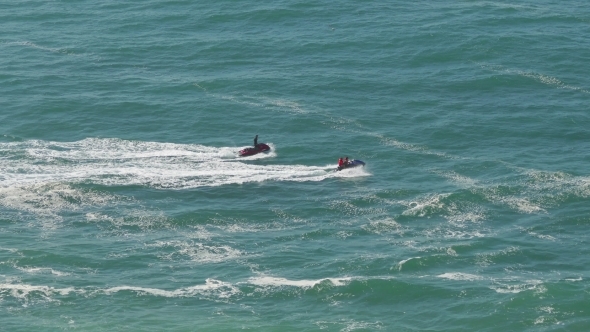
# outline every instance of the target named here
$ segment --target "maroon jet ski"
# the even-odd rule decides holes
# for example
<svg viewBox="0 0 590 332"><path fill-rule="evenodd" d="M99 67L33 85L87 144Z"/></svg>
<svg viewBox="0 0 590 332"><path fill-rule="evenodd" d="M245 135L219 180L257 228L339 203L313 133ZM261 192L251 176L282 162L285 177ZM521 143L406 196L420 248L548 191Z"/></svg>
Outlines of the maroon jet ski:
<svg viewBox="0 0 590 332"><path fill-rule="evenodd" d="M239 155L243 157L247 156L251 156L262 152L266 152L270 151L270 147L267 144L263 143L259 143L254 147L246 148L242 150L239 151Z"/></svg>
<svg viewBox="0 0 590 332"><path fill-rule="evenodd" d="M254 139L254 143L252 148L247 148L239 151L239 155L243 157L248 156L254 155L262 152L266 152L270 150L270 148L267 144L263 143L258 143L258 135L256 135Z"/></svg>

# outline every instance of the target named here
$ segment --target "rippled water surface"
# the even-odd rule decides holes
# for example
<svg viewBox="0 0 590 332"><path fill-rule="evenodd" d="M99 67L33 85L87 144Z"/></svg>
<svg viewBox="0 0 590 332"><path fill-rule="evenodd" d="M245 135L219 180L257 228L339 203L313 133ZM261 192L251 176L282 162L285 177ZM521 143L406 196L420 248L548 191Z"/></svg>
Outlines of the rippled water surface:
<svg viewBox="0 0 590 332"><path fill-rule="evenodd" d="M589 290L590 161L589 146L590 10L585 2L527 1L516 4L500 1L414 3L277 1L270 3L221 1L147 1L31 1L0 4L0 92L0 330L173 331L585 331L590 323ZM255 134L272 148L269 153L239 158L238 151L251 145ZM337 158L346 156L366 162L366 167L335 172Z"/></svg>

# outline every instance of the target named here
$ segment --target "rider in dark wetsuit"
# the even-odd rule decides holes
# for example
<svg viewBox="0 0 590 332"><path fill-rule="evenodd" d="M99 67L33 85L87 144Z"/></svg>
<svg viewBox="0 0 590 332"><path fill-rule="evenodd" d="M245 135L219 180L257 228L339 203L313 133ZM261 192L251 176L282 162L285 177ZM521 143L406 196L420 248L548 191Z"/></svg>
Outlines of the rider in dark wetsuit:
<svg viewBox="0 0 590 332"><path fill-rule="evenodd" d="M258 140L258 135L256 135L254 139L254 147L256 148L258 144L257 142Z"/></svg>

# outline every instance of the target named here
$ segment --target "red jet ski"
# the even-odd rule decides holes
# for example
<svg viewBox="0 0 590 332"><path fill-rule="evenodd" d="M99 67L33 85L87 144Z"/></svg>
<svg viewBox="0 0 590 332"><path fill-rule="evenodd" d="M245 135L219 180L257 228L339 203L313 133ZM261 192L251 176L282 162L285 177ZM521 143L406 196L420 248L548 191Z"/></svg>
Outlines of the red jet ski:
<svg viewBox="0 0 590 332"><path fill-rule="evenodd" d="M267 144L263 143L260 143L256 145L256 147L247 148L239 151L239 155L243 157L248 156L254 155L262 152L266 152L270 150L270 148Z"/></svg>

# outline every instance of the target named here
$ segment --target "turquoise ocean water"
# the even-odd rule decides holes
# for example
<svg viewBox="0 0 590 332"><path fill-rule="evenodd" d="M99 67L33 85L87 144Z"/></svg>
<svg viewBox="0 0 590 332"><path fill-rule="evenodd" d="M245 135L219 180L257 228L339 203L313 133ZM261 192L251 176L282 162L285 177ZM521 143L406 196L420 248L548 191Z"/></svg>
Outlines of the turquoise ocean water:
<svg viewBox="0 0 590 332"><path fill-rule="evenodd" d="M0 331L587 331L590 325L590 115L590 7L586 1L362 1L97 1L1 1L0 11ZM236 152L250 145L255 134L274 149L269 153L240 159ZM340 156L364 160L366 168L333 172Z"/></svg>

